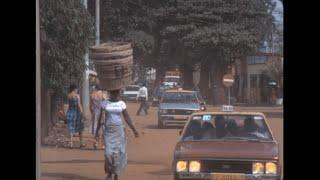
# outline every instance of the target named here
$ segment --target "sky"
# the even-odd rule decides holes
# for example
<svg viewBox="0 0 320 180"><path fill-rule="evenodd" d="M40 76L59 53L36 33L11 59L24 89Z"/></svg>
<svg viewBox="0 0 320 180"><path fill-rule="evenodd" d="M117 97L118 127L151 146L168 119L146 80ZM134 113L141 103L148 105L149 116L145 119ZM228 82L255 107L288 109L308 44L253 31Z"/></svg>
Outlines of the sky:
<svg viewBox="0 0 320 180"><path fill-rule="evenodd" d="M274 0L275 3L276 1L276 6L274 10L273 15L278 23L279 23L283 24L283 6L280 0Z"/></svg>

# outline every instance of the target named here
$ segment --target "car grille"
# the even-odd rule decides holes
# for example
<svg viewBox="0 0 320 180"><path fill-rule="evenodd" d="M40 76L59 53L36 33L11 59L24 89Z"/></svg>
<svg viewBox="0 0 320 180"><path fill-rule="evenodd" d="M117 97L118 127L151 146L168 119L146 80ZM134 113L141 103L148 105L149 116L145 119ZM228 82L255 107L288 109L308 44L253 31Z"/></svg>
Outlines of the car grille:
<svg viewBox="0 0 320 180"><path fill-rule="evenodd" d="M167 113L167 114L174 115L189 115L193 113L193 111L191 110L181 110L173 109L169 109Z"/></svg>
<svg viewBox="0 0 320 180"><path fill-rule="evenodd" d="M201 161L201 163L202 167L201 168L202 173L203 172L211 173L215 172L222 173L240 173L251 174L252 172L252 162L248 161L230 161L212 160L205 160Z"/></svg>

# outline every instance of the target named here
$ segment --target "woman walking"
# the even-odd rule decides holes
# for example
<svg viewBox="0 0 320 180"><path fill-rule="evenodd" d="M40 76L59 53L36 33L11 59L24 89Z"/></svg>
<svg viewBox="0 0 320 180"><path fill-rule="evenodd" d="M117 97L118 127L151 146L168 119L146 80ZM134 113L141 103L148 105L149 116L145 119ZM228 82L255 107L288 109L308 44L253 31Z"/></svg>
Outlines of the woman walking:
<svg viewBox="0 0 320 180"><path fill-rule="evenodd" d="M83 112L82 107L80 101L80 96L79 96L77 87L75 85L71 85L69 90L68 99L68 103L69 105L67 113L67 124L70 135L70 148L73 148L73 138L74 134L79 133L80 143L80 148L84 147L86 145L82 143L83 138L82 137L82 132L84 128L84 125L82 121L82 114Z"/></svg>
<svg viewBox="0 0 320 180"><path fill-rule="evenodd" d="M104 97L103 98L103 93L99 85L97 85L96 87L95 85L95 90L92 92L90 100L90 109L92 117L91 128L90 127L92 135L95 136L97 129L98 119L100 116L101 110L100 112L100 107L101 101L102 101ZM93 145L94 149L97 149L99 140L100 138L100 133L98 137L95 137Z"/></svg>
<svg viewBox="0 0 320 180"><path fill-rule="evenodd" d="M132 122L126 109L126 105L123 101L119 100L120 96L120 90L112 90L114 91L109 91L110 99L102 101L101 105L101 109L102 113L100 115L98 128L96 132L98 132L101 124L102 124L101 119L103 113L105 113L104 131L105 149L104 156L105 154L105 166L104 168L107 175L105 180L111 180L114 174L114 180L118 180L118 176L122 173L127 163L126 137L125 132L124 126L121 119L121 114L123 115L124 119L133 132L136 137L140 136L139 135L132 123ZM95 134L98 136L98 133Z"/></svg>

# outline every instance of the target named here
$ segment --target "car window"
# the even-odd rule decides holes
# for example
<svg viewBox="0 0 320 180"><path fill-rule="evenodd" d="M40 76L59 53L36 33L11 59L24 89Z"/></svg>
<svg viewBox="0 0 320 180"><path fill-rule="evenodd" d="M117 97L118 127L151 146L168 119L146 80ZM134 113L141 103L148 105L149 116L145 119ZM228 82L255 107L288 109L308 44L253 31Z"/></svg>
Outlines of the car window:
<svg viewBox="0 0 320 180"><path fill-rule="evenodd" d="M196 103L197 101L197 99L195 93L176 92L167 92L163 94L162 102L165 103Z"/></svg>
<svg viewBox="0 0 320 180"><path fill-rule="evenodd" d="M139 87L129 86L130 87L126 87L125 90L126 91L139 91Z"/></svg>
<svg viewBox="0 0 320 180"><path fill-rule="evenodd" d="M237 140L241 141L260 140L270 141L273 140L270 132L267 126L263 117L255 115L211 115L196 115L192 117L186 128L185 132L182 136L183 141L194 140L227 140L233 141Z"/></svg>
<svg viewBox="0 0 320 180"><path fill-rule="evenodd" d="M165 80L163 81L168 82L179 82L180 78L165 78Z"/></svg>

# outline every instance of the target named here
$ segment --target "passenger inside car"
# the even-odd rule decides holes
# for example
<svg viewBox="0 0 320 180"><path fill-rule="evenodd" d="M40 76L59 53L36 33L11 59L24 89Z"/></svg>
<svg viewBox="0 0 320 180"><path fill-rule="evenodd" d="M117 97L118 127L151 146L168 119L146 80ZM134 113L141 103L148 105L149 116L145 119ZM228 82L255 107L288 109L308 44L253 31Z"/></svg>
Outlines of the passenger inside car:
<svg viewBox="0 0 320 180"><path fill-rule="evenodd" d="M189 125L189 127L186 133L186 135L184 139L185 140L200 140L202 135L201 130L201 125L200 121L191 121Z"/></svg>
<svg viewBox="0 0 320 180"><path fill-rule="evenodd" d="M204 140L208 140L214 138L215 138L215 129L210 121L205 121L202 125L202 134L201 139Z"/></svg>
<svg viewBox="0 0 320 180"><path fill-rule="evenodd" d="M216 133L216 137L219 138L220 138L228 136L232 135L228 132L228 131L226 127L226 121L224 117L222 116L216 116L215 121Z"/></svg>
<svg viewBox="0 0 320 180"><path fill-rule="evenodd" d="M227 129L233 136L237 136L239 133L239 129L238 125L234 119L229 119L227 122Z"/></svg>
<svg viewBox="0 0 320 180"><path fill-rule="evenodd" d="M186 132L183 137L183 140L187 141L190 140L192 141L197 140L212 140L224 138L233 140L241 138L246 139L266 140L270 140L271 136L265 124L263 121L262 117L252 116L228 116L218 115L216 116L205 116L197 117L196 116L197 120L191 120L186 129Z"/></svg>
<svg viewBox="0 0 320 180"><path fill-rule="evenodd" d="M245 118L244 122L244 126L242 132L242 136L251 137L258 137L263 139L267 139L270 138L269 134L266 132L264 128L258 125L252 116L249 116Z"/></svg>

